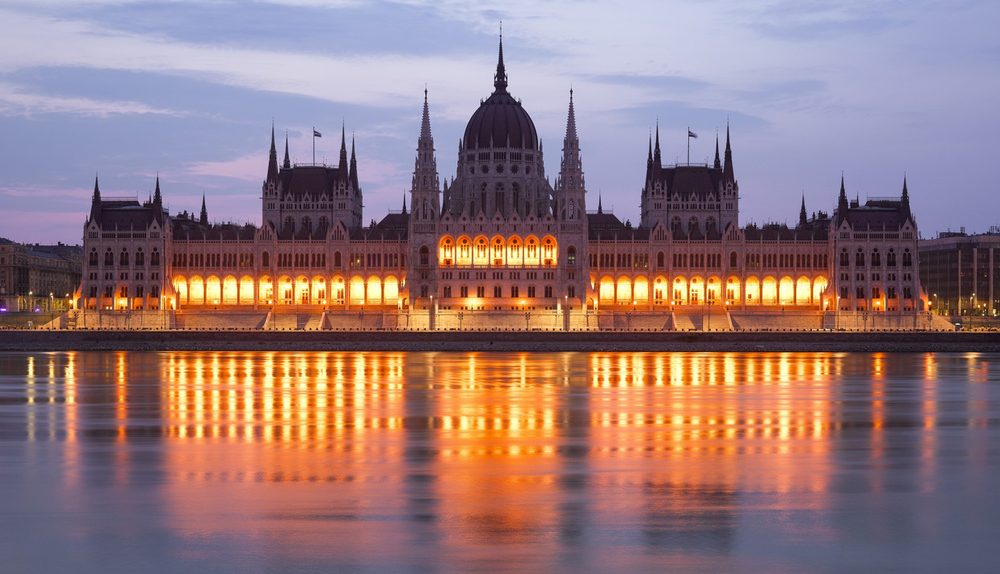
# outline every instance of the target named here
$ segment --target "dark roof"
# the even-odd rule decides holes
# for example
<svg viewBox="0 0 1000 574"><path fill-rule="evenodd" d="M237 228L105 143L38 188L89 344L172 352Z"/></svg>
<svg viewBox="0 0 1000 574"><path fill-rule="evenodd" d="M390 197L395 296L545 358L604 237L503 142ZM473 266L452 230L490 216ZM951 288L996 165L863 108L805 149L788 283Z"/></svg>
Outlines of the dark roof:
<svg viewBox="0 0 1000 574"><path fill-rule="evenodd" d="M603 213L587 213L589 236L590 240L649 240L649 229L640 227L632 227L621 222L619 218L613 214Z"/></svg>
<svg viewBox="0 0 1000 574"><path fill-rule="evenodd" d="M103 229L146 229L157 217L157 209L159 209L161 222L166 213L148 202L141 204L135 199L110 199L108 200L98 200L98 209L94 212L97 218L96 223Z"/></svg>
<svg viewBox="0 0 1000 574"><path fill-rule="evenodd" d="M390 213L377 223L351 231L350 240L376 240L380 239L389 240L406 240L408 236L408 229L409 213Z"/></svg>
<svg viewBox="0 0 1000 574"><path fill-rule="evenodd" d="M909 217L900 200L890 199L869 199L863 206L853 205L847 209L846 218L851 227L855 229L880 229L899 230L909 218Z"/></svg>
<svg viewBox="0 0 1000 574"><path fill-rule="evenodd" d="M829 220L813 220L813 222L790 229L786 224L769 223L759 227L755 224L747 225L743 230L746 241L825 241L829 234Z"/></svg>
<svg viewBox="0 0 1000 574"><path fill-rule="evenodd" d="M533 150L538 149L538 138L534 124L529 115L523 108L520 102L514 99L507 90L507 77L503 60L503 47L501 38L498 54L498 61L494 84L495 90L489 98L482 102L467 124L463 140L464 149L500 147L520 148Z"/></svg>
<svg viewBox="0 0 1000 574"><path fill-rule="evenodd" d="M208 241L229 240L252 241L255 237L256 227L251 224L239 225L230 223L207 225L202 224L197 220L188 218L185 214L171 219L174 238L178 240L203 240Z"/></svg>
<svg viewBox="0 0 1000 574"><path fill-rule="evenodd" d="M672 196L676 191L682 199L687 199L692 193L700 197L713 193L718 197L723 175L722 169L704 165L679 165L667 167L653 167L651 174L654 183L661 182L668 195Z"/></svg>
<svg viewBox="0 0 1000 574"><path fill-rule="evenodd" d="M301 196L309 193L312 198L317 199L324 193L330 198L334 188L338 182L348 182L348 173L346 169L342 170L336 167L326 166L299 165L289 168L282 168L279 173L278 178L279 191L282 198L286 193L295 196Z"/></svg>

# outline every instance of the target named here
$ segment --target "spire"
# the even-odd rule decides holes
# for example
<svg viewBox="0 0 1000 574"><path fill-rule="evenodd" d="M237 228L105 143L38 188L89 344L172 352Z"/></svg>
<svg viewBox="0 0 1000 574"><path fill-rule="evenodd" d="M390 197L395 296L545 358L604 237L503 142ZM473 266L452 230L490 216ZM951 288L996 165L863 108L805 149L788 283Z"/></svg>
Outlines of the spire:
<svg viewBox="0 0 1000 574"><path fill-rule="evenodd" d="M501 24L498 57L498 62L494 80L494 84L496 91L506 91L507 85L507 75L505 69L503 58L502 29L502 21Z"/></svg>
<svg viewBox="0 0 1000 574"><path fill-rule="evenodd" d="M566 132L565 142L578 141L573 98L573 88L570 89L570 94Z"/></svg>
<svg viewBox="0 0 1000 574"><path fill-rule="evenodd" d="M425 85L424 95L424 99L422 119L420 134L420 141L433 141L432 138L429 113L428 91Z"/></svg>
<svg viewBox="0 0 1000 574"><path fill-rule="evenodd" d="M348 164L346 146L346 127L344 123L342 123L342 138L340 151L339 166L338 166L342 174L346 174L345 170L348 168Z"/></svg>
<svg viewBox="0 0 1000 574"><path fill-rule="evenodd" d="M93 197L92 199L93 203L99 203L101 200L98 175L95 173L95 180L93 193Z"/></svg>
<svg viewBox="0 0 1000 574"><path fill-rule="evenodd" d="M653 163L655 167L662 167L660 146L659 137L659 123L657 118L656 127L656 132L654 149L653 156Z"/></svg>
<svg viewBox="0 0 1000 574"><path fill-rule="evenodd" d="M357 164L355 150L355 141L353 133L352 136L352 141L350 163L349 174L350 182L356 190L359 186L358 181Z"/></svg>
<svg viewBox="0 0 1000 574"><path fill-rule="evenodd" d="M907 183L907 179L905 173L904 176L903 186L901 200L901 207L908 217L910 214L910 204Z"/></svg>
<svg viewBox="0 0 1000 574"><path fill-rule="evenodd" d="M730 141L730 135L729 124L727 120L727 125L726 140L723 173L723 181L729 183L735 183L735 180Z"/></svg>
<svg viewBox="0 0 1000 574"><path fill-rule="evenodd" d="M286 130L285 139L285 148L283 166L284 169L288 169L291 168L289 153L289 148L288 135Z"/></svg>
<svg viewBox="0 0 1000 574"><path fill-rule="evenodd" d="M804 192L802 196L800 211L799 216L799 225L805 225L807 222L807 215L804 196Z"/></svg>
<svg viewBox="0 0 1000 574"><path fill-rule="evenodd" d="M843 172L842 174L840 189L838 200L837 215L837 222L838 224L846 217L849 206L848 200L846 195L846 191Z"/></svg>
<svg viewBox="0 0 1000 574"><path fill-rule="evenodd" d="M717 169L721 169L722 165L721 164L719 148L719 137L717 132L715 145L715 149L714 168Z"/></svg>
<svg viewBox="0 0 1000 574"><path fill-rule="evenodd" d="M603 214L602 200L602 196L599 192L599 198L597 214Z"/></svg>
<svg viewBox="0 0 1000 574"><path fill-rule="evenodd" d="M155 189L152 201L154 205L162 205L162 199L160 187L160 183L158 173L156 177Z"/></svg>
<svg viewBox="0 0 1000 574"><path fill-rule="evenodd" d="M92 199L92 203L89 220L93 221L99 218L101 206L101 197L99 187L98 177L96 173Z"/></svg>
<svg viewBox="0 0 1000 574"><path fill-rule="evenodd" d="M652 134L650 131L648 142L648 152L647 165L651 167L653 160L653 153Z"/></svg>
<svg viewBox="0 0 1000 574"><path fill-rule="evenodd" d="M406 195L404 190L402 206L402 214L406 214L407 212Z"/></svg>
<svg viewBox="0 0 1000 574"><path fill-rule="evenodd" d="M199 221L201 225L208 225L208 218L206 205L206 201L204 193L203 194L202 202Z"/></svg>
<svg viewBox="0 0 1000 574"><path fill-rule="evenodd" d="M273 182L277 181L278 168L277 159L275 140L274 126L272 122L271 142L270 147L268 169L266 182Z"/></svg>

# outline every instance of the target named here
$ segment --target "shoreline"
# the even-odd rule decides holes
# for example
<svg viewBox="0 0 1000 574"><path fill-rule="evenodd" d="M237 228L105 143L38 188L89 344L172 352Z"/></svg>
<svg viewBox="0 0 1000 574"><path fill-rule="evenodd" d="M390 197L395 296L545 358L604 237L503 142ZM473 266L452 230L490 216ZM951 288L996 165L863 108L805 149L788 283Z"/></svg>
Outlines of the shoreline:
<svg viewBox="0 0 1000 574"><path fill-rule="evenodd" d="M110 331L81 330L69 331L9 330L0 332L0 351L195 351L477 351L560 352L571 351L594 352L835 352L1000 352L1000 332L666 332L438 331L432 332L398 331Z"/></svg>

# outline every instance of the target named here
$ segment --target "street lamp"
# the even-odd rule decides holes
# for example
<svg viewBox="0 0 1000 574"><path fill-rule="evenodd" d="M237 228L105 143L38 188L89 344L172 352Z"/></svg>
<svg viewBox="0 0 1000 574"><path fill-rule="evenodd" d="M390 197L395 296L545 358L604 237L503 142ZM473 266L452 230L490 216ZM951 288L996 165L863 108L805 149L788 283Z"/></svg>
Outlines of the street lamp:
<svg viewBox="0 0 1000 574"><path fill-rule="evenodd" d="M54 323L54 295L51 291L49 295L50 297L50 304L49 308L50 312L50 330L54 328L53 321Z"/></svg>

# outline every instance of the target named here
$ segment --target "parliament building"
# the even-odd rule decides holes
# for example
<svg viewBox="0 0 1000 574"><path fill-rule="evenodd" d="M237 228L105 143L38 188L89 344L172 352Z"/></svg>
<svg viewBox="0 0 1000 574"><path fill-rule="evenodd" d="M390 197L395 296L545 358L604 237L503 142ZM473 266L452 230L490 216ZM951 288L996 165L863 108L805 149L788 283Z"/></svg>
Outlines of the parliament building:
<svg viewBox="0 0 1000 574"><path fill-rule="evenodd" d="M542 146L529 112L509 91L501 41L492 92L471 116L461 140L454 175L440 177L425 90L409 203L365 225L361 180L353 140L349 151L343 131L337 165L291 164L286 138L280 163L273 130L261 197L260 226L211 223L203 198L201 213L167 213L158 178L150 199L103 197L95 180L91 209L84 225L84 267L68 327L301 329L318 330L362 329L641 330L927 329L933 322L918 278L917 229L904 179L900 196L849 201L843 179L833 211L808 213L803 200L797 224L740 225L740 191L728 126L722 154L717 140L713 164L663 164L658 131L649 143L638 224L624 223L596 201L586 185L571 90L558 174L552 180L546 173Z"/></svg>

